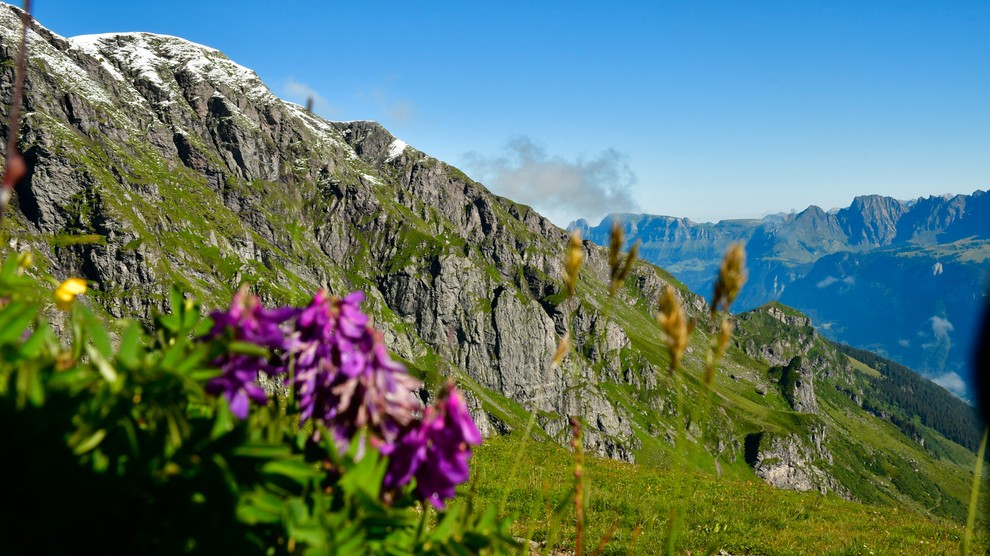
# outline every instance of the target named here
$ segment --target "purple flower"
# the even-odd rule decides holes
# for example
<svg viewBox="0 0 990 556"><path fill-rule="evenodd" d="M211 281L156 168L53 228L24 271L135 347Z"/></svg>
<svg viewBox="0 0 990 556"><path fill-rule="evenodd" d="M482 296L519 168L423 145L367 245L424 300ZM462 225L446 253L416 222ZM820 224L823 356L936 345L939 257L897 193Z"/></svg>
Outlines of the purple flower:
<svg viewBox="0 0 990 556"><path fill-rule="evenodd" d="M480 445L482 438L469 413L463 398L452 383L448 383L436 405L426 409L422 420L417 427L411 428L391 450L382 449L390 458L389 466L384 479L385 490L393 490L407 483L415 476L416 482L415 493L438 509L444 509L446 500L455 497L455 486L468 480L469 474L468 462L471 456L470 445Z"/></svg>
<svg viewBox="0 0 990 556"><path fill-rule="evenodd" d="M334 298L321 291L314 298L311 304L299 314L291 352L295 359L295 375L294 382L299 402L301 420L315 419L331 430L340 447L346 447L359 428L365 428L385 446L390 446L413 420L421 405L413 394L422 384L408 374L402 365L390 359L379 334L370 326L368 317L359 310L364 294L356 291L343 298Z"/></svg>
<svg viewBox="0 0 990 556"><path fill-rule="evenodd" d="M284 308L269 310L263 308L258 297L248 293L245 287L234 294L230 308L225 312L214 312L210 315L215 324L205 339L227 338L231 340L249 343L275 351L288 349L291 345L280 325L299 313L295 308ZM256 382L259 370L271 375L283 374L286 368L277 356L271 360L261 357L227 351L212 362L222 370L221 375L207 382L205 390L212 395L222 395L227 399L233 414L241 419L247 418L250 399L259 404L267 403L267 394Z"/></svg>
<svg viewBox="0 0 990 556"><path fill-rule="evenodd" d="M222 374L208 381L205 387L206 392L215 396L222 395L227 399L232 413L240 419L246 419L248 412L250 399L261 405L266 404L268 400L265 392L256 382L261 363L258 357L236 354L226 354L213 362L221 368Z"/></svg>
<svg viewBox="0 0 990 556"><path fill-rule="evenodd" d="M233 339L254 344L271 349L288 349L288 341L284 332L281 328L282 323L298 314L299 310L289 307L268 310L262 307L260 300L256 295L249 294L246 287L242 287L234 294L230 308L226 312L216 311L209 316L215 323L206 338L222 337L228 330L233 331Z"/></svg>

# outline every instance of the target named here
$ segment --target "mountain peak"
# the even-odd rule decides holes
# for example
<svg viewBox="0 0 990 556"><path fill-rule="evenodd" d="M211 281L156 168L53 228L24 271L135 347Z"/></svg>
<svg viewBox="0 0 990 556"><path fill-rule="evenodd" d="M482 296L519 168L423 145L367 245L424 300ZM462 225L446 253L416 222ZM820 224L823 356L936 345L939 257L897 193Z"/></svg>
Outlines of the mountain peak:
<svg viewBox="0 0 990 556"><path fill-rule="evenodd" d="M897 223L901 216L907 211L907 207L904 203L893 198L874 194L855 197L849 208L838 211L837 215L844 229L849 236L852 245L865 244L879 246L884 246L892 243L897 234Z"/></svg>

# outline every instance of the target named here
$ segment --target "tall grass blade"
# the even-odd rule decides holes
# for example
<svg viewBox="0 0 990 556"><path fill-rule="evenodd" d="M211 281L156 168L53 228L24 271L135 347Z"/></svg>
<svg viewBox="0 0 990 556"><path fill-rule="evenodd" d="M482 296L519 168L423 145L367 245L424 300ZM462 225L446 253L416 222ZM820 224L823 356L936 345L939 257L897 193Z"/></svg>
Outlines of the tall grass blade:
<svg viewBox="0 0 990 556"><path fill-rule="evenodd" d="M978 449L976 462L974 472L973 485L971 490L967 522L966 528L961 548L961 552L962 556L968 556L975 526L976 510L978 503L980 484L982 480L983 472L983 466L990 427L986 427L984 434Z"/></svg>

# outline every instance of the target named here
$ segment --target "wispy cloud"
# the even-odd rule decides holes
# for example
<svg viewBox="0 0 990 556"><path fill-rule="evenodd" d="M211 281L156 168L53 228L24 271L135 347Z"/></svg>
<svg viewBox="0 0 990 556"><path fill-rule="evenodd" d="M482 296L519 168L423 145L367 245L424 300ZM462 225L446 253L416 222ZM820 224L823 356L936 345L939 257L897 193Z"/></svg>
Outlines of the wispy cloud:
<svg viewBox="0 0 990 556"><path fill-rule="evenodd" d="M486 156L473 151L464 155L464 164L471 174L477 176L496 193L533 207L559 225L565 225L574 219L581 217L594 221L609 213L634 210L637 206L630 193L630 189L637 179L625 156L613 149L606 150L592 157L569 160L557 155L549 155L544 148L525 135L511 138L500 156Z"/></svg>
<svg viewBox="0 0 990 556"><path fill-rule="evenodd" d="M825 288L833 284L840 282L848 286L851 286L855 284L855 276L847 276L841 279L831 276L827 276L827 277L815 284L818 289Z"/></svg>
<svg viewBox="0 0 990 556"><path fill-rule="evenodd" d="M937 316L932 316L929 320L934 335L937 340L949 340L949 333L955 329L951 322L944 318Z"/></svg>
<svg viewBox="0 0 990 556"><path fill-rule="evenodd" d="M310 86L302 82L296 80L290 76L285 82L281 88L282 96L287 100L301 105L306 106L308 100L312 99L314 111L323 116L329 117L337 113L337 109L330 104L322 95Z"/></svg>
<svg viewBox="0 0 990 556"><path fill-rule="evenodd" d="M935 383L941 386L958 397L963 398L967 392L967 386L959 374L952 372L946 372L948 373L933 377L931 380Z"/></svg>

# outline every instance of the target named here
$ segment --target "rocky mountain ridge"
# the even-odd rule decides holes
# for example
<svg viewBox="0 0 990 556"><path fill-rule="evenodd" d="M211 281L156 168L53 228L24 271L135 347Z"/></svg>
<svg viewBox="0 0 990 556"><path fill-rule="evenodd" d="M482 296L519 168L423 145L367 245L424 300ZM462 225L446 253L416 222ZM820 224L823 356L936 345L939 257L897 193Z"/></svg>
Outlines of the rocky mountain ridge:
<svg viewBox="0 0 990 556"><path fill-rule="evenodd" d="M907 489L876 490L860 461L876 452L894 461L924 460L931 481L964 475L967 456L940 459L862 409L835 384L855 392L858 378L848 361L789 309L772 307L739 316L738 337L715 376L715 409L699 416L674 401L701 393L706 353L715 330L700 323L683 360L683 374L672 378L655 319L656 300L663 287L672 284L691 318L705 324L708 305L660 267L637 263L614 299L609 294L608 252L586 241L583 245L585 260L575 298L567 299L559 276L567 234L529 208L494 195L460 171L405 144L373 121L328 122L271 94L257 76L215 50L172 37L139 33L62 38L36 24L32 29L21 145L31 174L15 191L13 209L0 222L6 250L32 251L42 276L86 278L92 286L91 302L112 316L145 318L168 304L168 290L174 283L212 308L223 307L240 283L249 282L267 303L305 303L318 287L338 294L361 288L390 349L433 390L453 378L470 394L475 418L489 434L524 430L533 418L539 435L565 441L568 415L583 415L590 452L656 466L682 460L674 439L685 437L689 461L701 469L742 477L791 477L778 485L932 507L932 500ZM9 103L18 23L16 8L0 5L0 102ZM867 418L877 437L903 448L894 454L842 420L847 412ZM560 367L550 364L556 345L569 330L572 352ZM932 447L952 444L926 428ZM963 497L951 484L945 501ZM937 511L954 515L954 505ZM770 345L774 358L760 351Z"/></svg>

